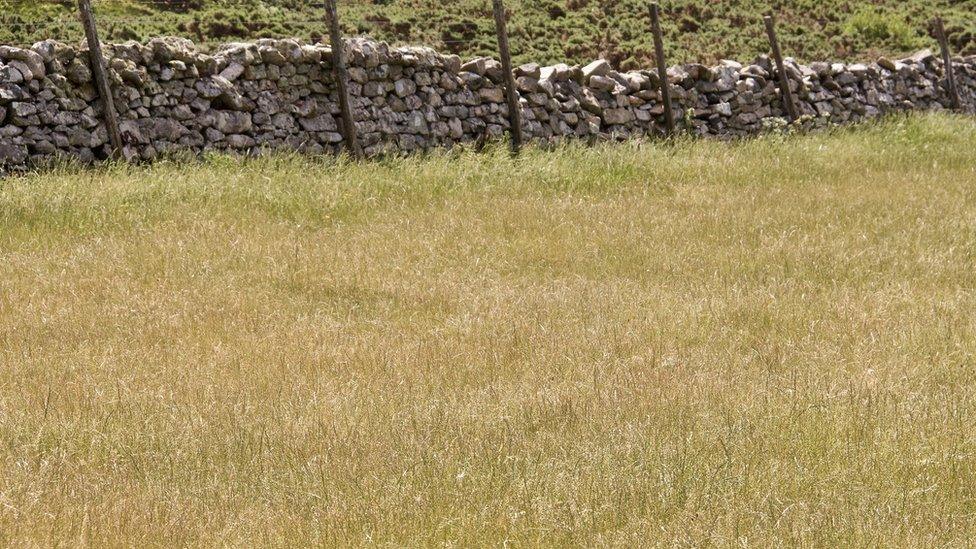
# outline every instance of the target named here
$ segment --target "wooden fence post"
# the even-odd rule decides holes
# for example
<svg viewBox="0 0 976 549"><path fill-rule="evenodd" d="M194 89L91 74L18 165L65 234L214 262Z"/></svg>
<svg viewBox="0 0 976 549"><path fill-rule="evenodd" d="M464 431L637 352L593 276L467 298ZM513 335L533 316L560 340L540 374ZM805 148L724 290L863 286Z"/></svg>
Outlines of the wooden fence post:
<svg viewBox="0 0 976 549"><path fill-rule="evenodd" d="M650 4L650 12L653 38L655 50L656 62L660 83L660 89L664 110L667 131L667 135L670 136L674 133L675 127L675 122L672 107L662 33L660 25L659 5L657 1Z"/></svg>
<svg viewBox="0 0 976 549"><path fill-rule="evenodd" d="M956 85L954 75L954 69L952 64L951 53L944 27L943 21L940 17L936 17L933 22L934 30L939 43L944 65L944 71L945 75L952 108L956 110L961 110L961 102Z"/></svg>
<svg viewBox="0 0 976 549"><path fill-rule="evenodd" d="M332 62L333 74L336 82L342 120L343 136L347 152L354 158L362 158L362 150L359 144L355 119L348 90L348 76L345 61L345 43L342 37L339 22L335 0L325 0L326 16L329 28L332 51Z"/></svg>
<svg viewBox="0 0 976 549"><path fill-rule="evenodd" d="M793 99L789 81L775 29L775 21L773 15L766 15L764 21L767 35L770 43L777 68L778 75L784 107L790 120L793 121L797 120L798 116Z"/></svg>
<svg viewBox="0 0 976 549"><path fill-rule="evenodd" d="M123 144L113 97L107 76L107 72L91 6L90 0L78 0L78 6L89 50L91 69L103 107L103 116L111 148L111 155L114 160L121 157Z"/></svg>
<svg viewBox="0 0 976 549"><path fill-rule="evenodd" d="M518 154L523 142L523 135L521 123L521 109L518 98L511 60L506 24L505 10L502 0L493 0L493 9L501 62L505 80L505 90L508 107L511 130L511 146L513 154Z"/></svg>

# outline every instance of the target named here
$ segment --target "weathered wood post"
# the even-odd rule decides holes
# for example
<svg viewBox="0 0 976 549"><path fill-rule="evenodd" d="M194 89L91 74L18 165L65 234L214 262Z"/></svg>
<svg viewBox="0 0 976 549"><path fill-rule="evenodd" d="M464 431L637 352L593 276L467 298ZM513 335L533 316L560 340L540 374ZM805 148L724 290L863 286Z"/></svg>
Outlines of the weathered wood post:
<svg viewBox="0 0 976 549"><path fill-rule="evenodd" d="M779 82L785 110L790 120L793 121L797 120L798 115L793 99L789 81L775 29L775 20L773 15L765 15L764 20L767 35L771 45L772 51L777 68Z"/></svg>
<svg viewBox="0 0 976 549"><path fill-rule="evenodd" d="M354 158L362 158L362 150L359 144L355 119L348 90L348 75L345 62L345 42L342 38L335 0L325 0L325 11L330 34L330 40L332 51L332 64L333 74L336 82L342 121L342 132L345 146L348 153Z"/></svg>
<svg viewBox="0 0 976 549"><path fill-rule="evenodd" d="M107 71L98 35L90 0L78 0L79 11L89 49L91 71L96 83L97 90L103 106L103 116L111 148L111 155L114 160L121 157L123 145L115 105L107 75Z"/></svg>
<svg viewBox="0 0 976 549"><path fill-rule="evenodd" d="M936 17L933 22L934 32L939 43L944 66L944 71L949 95L952 108L956 110L961 110L961 102L956 85L954 75L954 69L952 64L951 53L944 27L943 21L940 17Z"/></svg>
<svg viewBox="0 0 976 549"><path fill-rule="evenodd" d="M675 122L672 107L662 33L660 25L660 21L659 6L658 2L651 2L650 7L650 13L657 68L660 82L660 89L664 110L667 133L668 137L674 133L675 127Z"/></svg>
<svg viewBox="0 0 976 549"><path fill-rule="evenodd" d="M505 82L505 90L511 129L511 146L513 154L518 154L523 142L523 136L521 122L521 109L517 93L510 53L506 24L505 8L502 0L492 0L495 23L500 55Z"/></svg>

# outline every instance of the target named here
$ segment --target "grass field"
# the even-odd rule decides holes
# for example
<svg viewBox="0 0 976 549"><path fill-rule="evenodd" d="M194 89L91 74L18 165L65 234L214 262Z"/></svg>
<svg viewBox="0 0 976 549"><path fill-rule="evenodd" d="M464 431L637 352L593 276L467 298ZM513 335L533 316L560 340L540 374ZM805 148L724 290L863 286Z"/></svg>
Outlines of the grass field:
<svg viewBox="0 0 976 549"><path fill-rule="evenodd" d="M516 161L502 153L448 153L362 164L290 158L61 170L0 180L0 545L22 545L505 545L939 546L968 544L976 530L976 122L962 117L926 116L811 136L770 137L739 143L632 144L529 152Z"/></svg>

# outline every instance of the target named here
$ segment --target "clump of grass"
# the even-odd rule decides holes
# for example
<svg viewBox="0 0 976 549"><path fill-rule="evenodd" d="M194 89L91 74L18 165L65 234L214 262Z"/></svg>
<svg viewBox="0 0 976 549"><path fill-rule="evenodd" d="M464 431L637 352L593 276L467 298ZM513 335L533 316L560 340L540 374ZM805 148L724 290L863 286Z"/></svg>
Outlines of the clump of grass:
<svg viewBox="0 0 976 549"><path fill-rule="evenodd" d="M896 52L905 52L923 47L925 43L924 37L924 28L914 28L906 22L904 18L895 13L881 11L876 8L861 8L850 16L845 25L845 34L855 40L861 48L871 48Z"/></svg>
<svg viewBox="0 0 976 549"><path fill-rule="evenodd" d="M288 157L80 169L72 166L0 181L0 542L9 545L501 545L507 542L552 545L959 545L972 538L976 453L970 427L976 415L976 297L975 124L965 117L926 115L814 135L724 143L629 144L508 154L443 153L369 163Z"/></svg>

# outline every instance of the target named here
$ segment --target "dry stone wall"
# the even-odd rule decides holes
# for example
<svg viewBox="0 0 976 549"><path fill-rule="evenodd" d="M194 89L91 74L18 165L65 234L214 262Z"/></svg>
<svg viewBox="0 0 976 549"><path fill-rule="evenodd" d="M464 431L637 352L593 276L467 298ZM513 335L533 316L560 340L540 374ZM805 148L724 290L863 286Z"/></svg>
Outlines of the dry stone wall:
<svg viewBox="0 0 976 549"><path fill-rule="evenodd" d="M280 39L228 44L211 54L198 52L192 43L182 38L158 38L145 43L110 44L104 48L128 158L145 160L176 151L228 150L251 154L279 150L332 154L340 148L339 112L329 46ZM501 63L485 57L464 62L456 56L440 54L428 48L395 48L361 38L348 41L350 87L361 142L367 154L411 152L502 137L508 125ZM0 46L0 167L19 168L65 156L88 162L105 158L110 150L86 50L48 39L28 49ZM600 59L586 66L519 66L515 71L526 139L549 143L570 139L621 139L662 134L664 121L657 71L617 72ZM810 127L852 122L894 111L947 109L950 105L940 58L926 50L902 60L883 59L865 64L787 62L788 77L803 117L799 124ZM786 123L771 59L762 56L748 65L726 60L717 66L693 64L670 67L667 72L677 120L689 131L702 136L734 137L760 133ZM956 81L966 111L976 109L976 57L954 59Z"/></svg>

